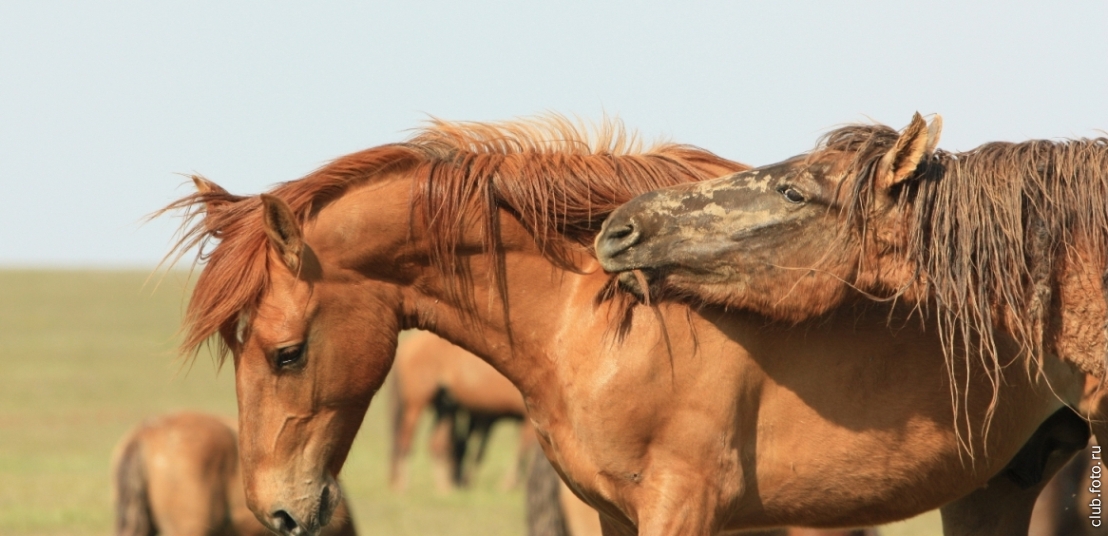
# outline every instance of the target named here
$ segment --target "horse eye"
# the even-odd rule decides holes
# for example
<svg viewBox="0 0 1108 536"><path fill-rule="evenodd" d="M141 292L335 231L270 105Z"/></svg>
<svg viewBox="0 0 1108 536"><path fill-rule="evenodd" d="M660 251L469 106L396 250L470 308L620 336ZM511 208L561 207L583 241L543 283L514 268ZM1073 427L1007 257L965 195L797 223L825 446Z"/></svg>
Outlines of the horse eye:
<svg viewBox="0 0 1108 536"><path fill-rule="evenodd" d="M275 365L277 369L283 369L298 363L302 358L305 345L299 344L278 349L275 358Z"/></svg>
<svg viewBox="0 0 1108 536"><path fill-rule="evenodd" d="M805 196L798 190L790 186L781 185L777 190L780 193L791 203L801 203L806 200Z"/></svg>

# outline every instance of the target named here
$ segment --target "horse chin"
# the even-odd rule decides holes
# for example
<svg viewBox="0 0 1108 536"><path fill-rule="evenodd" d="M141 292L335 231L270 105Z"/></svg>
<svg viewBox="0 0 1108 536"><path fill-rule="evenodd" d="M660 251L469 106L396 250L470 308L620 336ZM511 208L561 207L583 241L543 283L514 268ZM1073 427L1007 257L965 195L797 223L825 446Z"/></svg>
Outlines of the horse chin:
<svg viewBox="0 0 1108 536"><path fill-rule="evenodd" d="M624 291L632 295L641 300L644 295L638 281L633 272L629 271L619 273L618 277L619 287Z"/></svg>
<svg viewBox="0 0 1108 536"><path fill-rule="evenodd" d="M643 269L637 269L620 272L618 276L619 287L624 291L633 296L640 302L644 302L653 301L659 294L659 290L657 283L661 279L655 270Z"/></svg>

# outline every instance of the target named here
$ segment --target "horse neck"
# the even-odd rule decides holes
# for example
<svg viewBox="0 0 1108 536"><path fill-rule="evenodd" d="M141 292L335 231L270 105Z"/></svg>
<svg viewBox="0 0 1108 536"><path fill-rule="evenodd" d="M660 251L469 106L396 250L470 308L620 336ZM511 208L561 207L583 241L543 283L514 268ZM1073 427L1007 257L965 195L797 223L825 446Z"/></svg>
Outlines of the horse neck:
<svg viewBox="0 0 1108 536"><path fill-rule="evenodd" d="M541 356L547 355L565 329L590 329L590 317L595 316L593 301L608 279L595 259L583 252L573 255L572 268L557 265L543 256L530 236L514 218L502 212L501 217L502 261L498 262L478 247L459 247L468 253L460 262L468 267L469 278L444 274L428 265L416 280L406 287L405 314L409 326L429 330L483 358L523 390L543 377L545 363ZM496 279L497 263L503 267L501 282ZM459 291L449 292L450 283Z"/></svg>
<svg viewBox="0 0 1108 536"><path fill-rule="evenodd" d="M550 379L552 355L564 355L571 346L574 356L601 352L602 341L613 334L617 307L593 303L609 279L595 258L575 244L567 244L571 269L554 263L543 255L531 234L507 210L499 213L500 261L488 253L481 222L472 222L456 248L457 266L464 267L469 277L447 269L445 274L432 260L432 246L420 215L412 211L412 177L400 173L351 190L324 208L306 229L306 239L326 265L337 267L340 279L397 289L402 327L426 329L483 358L527 394L529 387ZM653 324L644 314L636 324ZM493 275L499 271L504 276L500 281Z"/></svg>

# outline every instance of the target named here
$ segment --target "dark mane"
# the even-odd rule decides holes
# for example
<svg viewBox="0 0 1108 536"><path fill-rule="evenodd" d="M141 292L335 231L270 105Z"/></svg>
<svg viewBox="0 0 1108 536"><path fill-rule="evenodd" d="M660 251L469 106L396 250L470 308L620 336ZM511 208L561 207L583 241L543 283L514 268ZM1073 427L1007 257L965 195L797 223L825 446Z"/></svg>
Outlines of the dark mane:
<svg viewBox="0 0 1108 536"><path fill-rule="evenodd" d="M995 381L999 381L999 364L994 327L1008 331L1031 362L1041 363L1049 325L1066 270L1094 268L1098 284L1102 281L1108 237L1108 138L1062 140L1033 140L1019 143L993 142L959 154L939 150L925 159L913 176L895 195L903 211L906 243L905 257L915 268L916 278L897 292L912 292L924 312L937 314L948 357L952 357L956 340L975 341L975 348L966 348L966 355L978 354ZM846 210L854 223L850 246L866 248L873 245L864 236L876 202L872 187L877 161L895 142L899 133L887 126L849 126L828 134L811 159L828 149L854 153L844 176L854 177ZM1080 250L1088 267L1063 266L1063 254ZM863 250L862 258L873 257L872 252ZM1100 362L1092 368L1104 370Z"/></svg>
<svg viewBox="0 0 1108 536"><path fill-rule="evenodd" d="M485 231L485 252L499 252L499 215L501 208L520 220L550 261L569 267L571 250L587 250L605 217L623 203L646 191L684 182L701 180L749 168L694 147L663 142L642 151L639 139L616 121L605 121L592 129L557 115L535 120L497 123L455 123L435 120L405 143L385 145L344 156L298 180L281 184L268 193L286 201L297 217L306 222L351 187L394 172L411 173L414 185L413 214L420 214L430 231L432 260L443 273L465 278L469 275L454 254L465 225L480 221ZM185 211L181 233L169 256L175 260L194 247L200 247L196 263L204 264L186 312L182 353L193 354L213 335L219 334L218 352L221 359L236 346L239 318L252 312L268 287L267 242L262 228L261 203L259 196L235 196L222 192L202 192L184 197L158 212ZM453 291L463 304L467 302L463 284L456 284Z"/></svg>

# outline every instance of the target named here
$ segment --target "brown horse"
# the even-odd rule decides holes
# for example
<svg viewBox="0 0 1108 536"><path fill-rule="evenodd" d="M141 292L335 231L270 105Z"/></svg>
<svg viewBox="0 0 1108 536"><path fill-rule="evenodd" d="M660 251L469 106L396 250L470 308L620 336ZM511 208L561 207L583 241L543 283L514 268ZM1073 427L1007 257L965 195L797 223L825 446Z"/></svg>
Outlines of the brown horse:
<svg viewBox="0 0 1108 536"><path fill-rule="evenodd" d="M437 406L430 448L434 465L436 487L443 492L464 481L464 450L454 443L468 444L472 435L477 434L479 443L477 461L482 459L492 424L499 419L508 418L521 420L518 461L505 478L505 487L514 487L522 464L528 459L527 453L535 443L534 433L528 421L524 419L525 409L522 396L511 382L478 357L429 332L418 331L406 337L399 345L392 370L394 399L393 444L390 465L390 486L396 490L405 490L407 482L407 461L420 416L430 406ZM466 430L456 439L455 404L469 414Z"/></svg>
<svg viewBox="0 0 1108 536"><path fill-rule="evenodd" d="M597 240L597 254L608 271L623 272L624 284L637 289L640 280L661 289L790 321L811 318L861 295L885 301L902 300L937 318L949 358L954 340L976 338L978 346L966 349L966 357L981 360L996 389L1000 387L999 337L1008 336L1035 365L1055 355L1097 378L1103 378L1108 351L1108 285L1108 138L987 144L962 154L936 150L942 122L937 118L929 127L918 113L902 134L882 125L851 125L829 133L812 153L712 181L646 194L615 213Z"/></svg>
<svg viewBox="0 0 1108 536"><path fill-rule="evenodd" d="M521 390L544 452L573 490L600 513L604 534L697 535L791 524L824 527L864 526L899 520L954 501L961 507L951 525L976 531L974 515L999 524L1020 522L1042 483L1025 493L999 484L960 500L1000 473L1046 418L1083 395L1070 368L1046 361L1041 376L1010 373L989 435L962 438L981 458L968 459L955 431L942 340L907 317L911 310L861 301L800 324L779 323L755 314L664 302L650 308L607 296L612 287L589 248L604 218L618 205L645 191L746 169L704 151L671 145L630 152L618 136L594 143L563 121L493 125L437 123L408 142L357 152L260 196L234 196L199 178L199 192L169 206L191 210L178 251L207 242L205 261L187 310L186 352L212 337L234 358L247 501L258 517L280 534L314 533L327 523L339 497L334 483L366 410L392 364L399 331L412 327L430 330L486 360ZM954 380L968 383L965 409L979 416L990 407L990 378L954 371Z"/></svg>
<svg viewBox="0 0 1108 536"><path fill-rule="evenodd" d="M962 154L936 150L941 124L938 118L928 127L918 113L902 134L882 125L851 125L829 133L814 152L769 166L686 187L648 194L615 214L597 243L601 261L614 272L637 268L660 273L666 285L703 298L791 320L815 316L850 298L852 288L882 299L901 299L933 308L947 337L980 332L982 349L995 354L994 331L1005 331L1034 359L1049 351L1100 377L1108 357L1108 313L1103 276L1108 270L1108 138L987 144ZM685 239L695 234L699 242L692 244Z"/></svg>
<svg viewBox="0 0 1108 536"><path fill-rule="evenodd" d="M112 465L114 502L116 506L116 534L120 536L148 536L158 534L189 536L264 536L270 533L247 508L239 468L237 440L233 422L207 414L182 412L149 419L128 433L116 447ZM344 499L338 504L335 518L323 533L335 536L352 536L356 534Z"/></svg>

